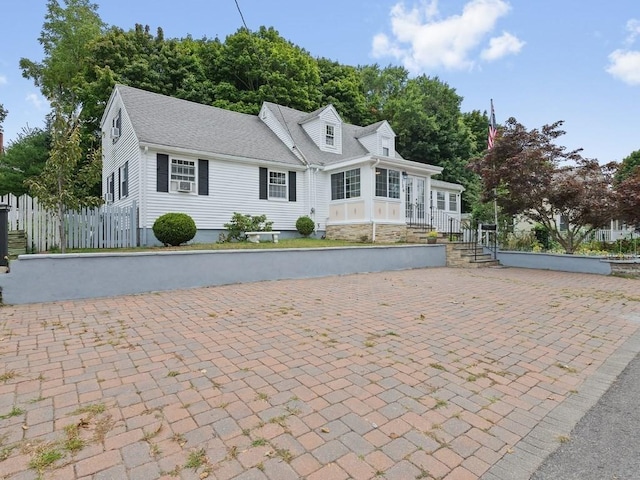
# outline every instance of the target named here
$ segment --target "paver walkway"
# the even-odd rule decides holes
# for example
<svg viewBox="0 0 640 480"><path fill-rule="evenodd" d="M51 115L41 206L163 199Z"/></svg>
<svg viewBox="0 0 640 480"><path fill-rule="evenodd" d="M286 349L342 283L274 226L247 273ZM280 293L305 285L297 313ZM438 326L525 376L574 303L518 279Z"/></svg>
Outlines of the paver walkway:
<svg viewBox="0 0 640 480"><path fill-rule="evenodd" d="M412 479L527 478L640 348L640 294L637 280L556 272L497 268L474 270L440 268L313 279L266 282L132 296L0 308L0 478L13 479L86 479L267 479L271 480Z"/></svg>

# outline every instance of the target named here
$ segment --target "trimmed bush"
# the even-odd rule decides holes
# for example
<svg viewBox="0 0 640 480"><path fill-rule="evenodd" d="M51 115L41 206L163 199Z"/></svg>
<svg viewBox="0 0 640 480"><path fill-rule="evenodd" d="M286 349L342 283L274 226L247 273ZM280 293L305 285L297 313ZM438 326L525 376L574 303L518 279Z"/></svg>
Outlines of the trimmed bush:
<svg viewBox="0 0 640 480"><path fill-rule="evenodd" d="M297 219L296 224L296 228L298 232L302 235L306 237L310 235L314 231L315 227L315 222L310 217L306 216L302 216Z"/></svg>
<svg viewBox="0 0 640 480"><path fill-rule="evenodd" d="M154 234L159 241L165 245L176 246L180 245L189 241L195 237L197 229L194 220L188 215L184 213L168 213L159 217L153 224L153 230Z"/></svg>

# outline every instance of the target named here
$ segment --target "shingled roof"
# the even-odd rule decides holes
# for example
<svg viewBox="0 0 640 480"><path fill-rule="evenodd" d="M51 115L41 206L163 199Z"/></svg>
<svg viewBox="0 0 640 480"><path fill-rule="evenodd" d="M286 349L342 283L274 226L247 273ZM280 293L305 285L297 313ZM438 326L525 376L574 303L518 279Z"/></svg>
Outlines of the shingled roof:
<svg viewBox="0 0 640 480"><path fill-rule="evenodd" d="M121 97L138 139L142 143L173 148L186 149L211 155L220 154L301 166L302 162L258 116L226 110L118 84L115 88ZM296 147L310 164L321 165L331 165L342 161L366 156L371 154L357 139L374 131L383 123L381 122L365 127L342 123L342 154L321 151L300 124L319 114L326 106L311 113L303 112L270 102L264 103L289 132ZM402 159L398 153L395 158Z"/></svg>
<svg viewBox="0 0 640 480"><path fill-rule="evenodd" d="M374 131L383 123L381 121L367 128L345 123L342 124L342 154L321 151L300 125L313 117L317 116L326 106L310 114L269 102L264 103L283 126L287 128L297 148L302 152L309 163L321 165L329 165L350 159L365 156L371 154L358 140L358 138ZM403 159L400 155L396 153L396 158Z"/></svg>
<svg viewBox="0 0 640 480"><path fill-rule="evenodd" d="M205 154L219 154L298 165L303 164L256 115L245 114L162 95L123 85L117 85L116 89L124 102L124 108L130 119L138 139L142 143L193 150Z"/></svg>

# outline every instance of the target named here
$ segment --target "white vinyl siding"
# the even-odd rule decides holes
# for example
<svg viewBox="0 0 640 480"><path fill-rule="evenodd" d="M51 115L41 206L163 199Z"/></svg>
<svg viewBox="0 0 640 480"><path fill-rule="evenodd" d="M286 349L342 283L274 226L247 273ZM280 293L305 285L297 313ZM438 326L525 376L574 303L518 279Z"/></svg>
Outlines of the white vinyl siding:
<svg viewBox="0 0 640 480"><path fill-rule="evenodd" d="M307 172L298 171L296 177L298 201L284 204L280 201L266 202L258 198L259 168L252 164L243 164L217 159L209 159L209 195L168 194L156 191L156 151L149 151L145 156L147 161L146 182L147 207L140 219L141 226L151 228L156 218L165 213L178 211L189 214L194 220L198 229L224 229L224 224L229 222L234 212L253 215L265 214L268 220L274 222L273 230L295 230L295 222L301 216L310 214L307 199L306 178ZM182 156L182 159L194 161L197 165L197 158Z"/></svg>
<svg viewBox="0 0 640 480"><path fill-rule="evenodd" d="M320 150L338 154L342 154L342 121L333 107L328 107L320 113L318 117L306 122L301 125L312 140ZM327 144L327 127L333 127L333 145Z"/></svg>

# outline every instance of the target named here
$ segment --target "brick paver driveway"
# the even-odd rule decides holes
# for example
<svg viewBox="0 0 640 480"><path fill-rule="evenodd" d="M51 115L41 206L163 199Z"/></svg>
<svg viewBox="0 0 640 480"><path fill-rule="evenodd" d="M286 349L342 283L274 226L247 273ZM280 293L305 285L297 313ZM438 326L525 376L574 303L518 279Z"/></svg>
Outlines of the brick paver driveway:
<svg viewBox="0 0 640 480"><path fill-rule="evenodd" d="M640 347L639 281L610 277L503 268L472 270L443 268L237 285L105 299L0 307L0 477L14 479L154 479L161 478L270 479L417 479L526 478L548 451L562 439L595 397L599 396Z"/></svg>

